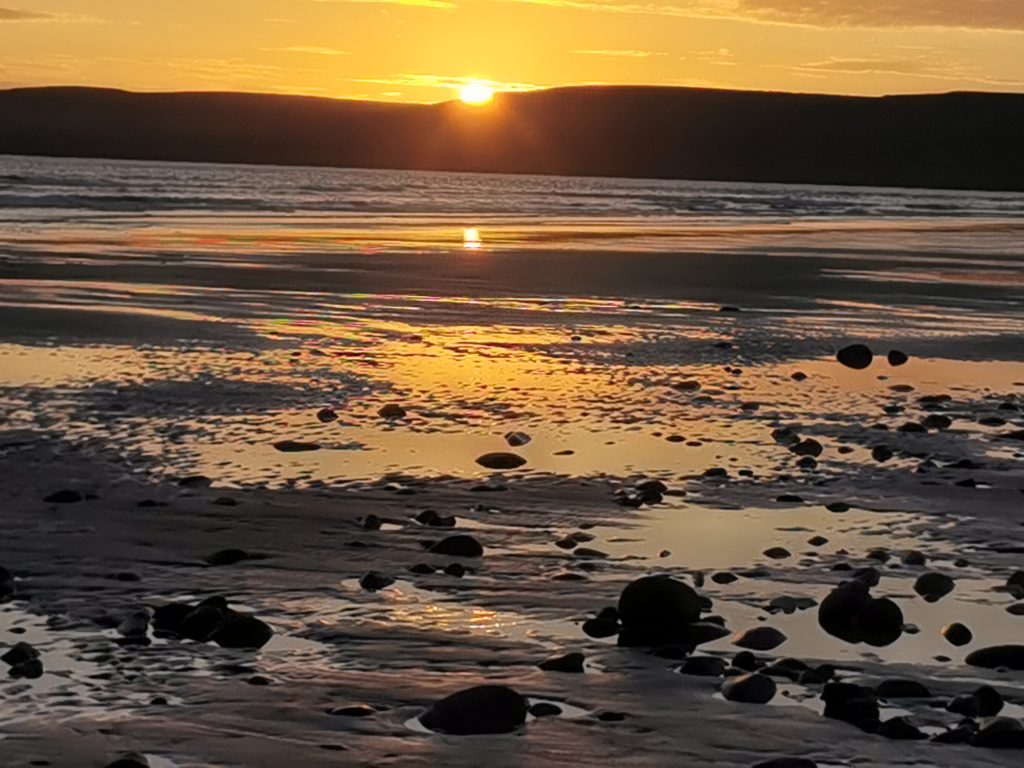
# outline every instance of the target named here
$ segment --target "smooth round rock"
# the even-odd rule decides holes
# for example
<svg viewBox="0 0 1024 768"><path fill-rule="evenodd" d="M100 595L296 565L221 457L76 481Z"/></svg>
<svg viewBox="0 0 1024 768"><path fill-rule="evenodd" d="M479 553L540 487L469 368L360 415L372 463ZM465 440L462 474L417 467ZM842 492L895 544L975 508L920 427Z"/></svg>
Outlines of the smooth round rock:
<svg viewBox="0 0 1024 768"><path fill-rule="evenodd" d="M901 366L907 363L909 359L908 355L902 351L893 349L888 352L887 356L887 360L890 366L897 367Z"/></svg>
<svg viewBox="0 0 1024 768"><path fill-rule="evenodd" d="M404 418L407 414L406 410L398 404L391 403L383 406L378 410L378 416L383 419L392 420Z"/></svg>
<svg viewBox="0 0 1024 768"><path fill-rule="evenodd" d="M666 576L651 576L638 579L629 584L621 593L618 604L618 617L626 632L627 641L620 633L620 644L650 645L655 646L679 642L686 635L686 625L699 621L701 611L705 602L690 586Z"/></svg>
<svg viewBox="0 0 1024 768"><path fill-rule="evenodd" d="M585 657L583 653L573 652L568 654L543 661L537 665L541 670L568 673L583 673Z"/></svg>
<svg viewBox="0 0 1024 768"><path fill-rule="evenodd" d="M743 703L766 704L775 696L777 689L776 683L768 676L758 673L751 673L727 679L722 685L721 691L726 700Z"/></svg>
<svg viewBox="0 0 1024 768"><path fill-rule="evenodd" d="M967 645L973 640L973 634L967 626L958 622L942 627L941 634L949 643L955 646L960 647Z"/></svg>
<svg viewBox="0 0 1024 768"><path fill-rule="evenodd" d="M776 648L786 642L787 636L776 628L767 626L762 626L749 629L736 633L731 640L733 645L750 650L767 651Z"/></svg>
<svg viewBox="0 0 1024 768"><path fill-rule="evenodd" d="M524 724L528 710L527 701L522 695L507 686L499 685L482 685L457 692L437 702L420 717L420 722L428 729L456 735L492 734L509 733Z"/></svg>
<svg viewBox="0 0 1024 768"><path fill-rule="evenodd" d="M853 344L839 350L836 355L836 359L843 365L849 368L857 370L862 370L868 368L871 364L873 360L873 355L870 349L866 346L862 344Z"/></svg>

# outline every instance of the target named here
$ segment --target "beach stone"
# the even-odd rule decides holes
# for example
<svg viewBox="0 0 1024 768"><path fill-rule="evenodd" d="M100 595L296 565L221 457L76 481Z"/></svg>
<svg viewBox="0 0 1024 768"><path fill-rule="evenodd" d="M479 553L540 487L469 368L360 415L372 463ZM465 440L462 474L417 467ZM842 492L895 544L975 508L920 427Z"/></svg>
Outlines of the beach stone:
<svg viewBox="0 0 1024 768"><path fill-rule="evenodd" d="M875 689L875 694L880 697L887 699L914 698L929 698L931 694L927 687L917 681L902 679L890 679L882 682Z"/></svg>
<svg viewBox="0 0 1024 768"><path fill-rule="evenodd" d="M685 644L685 625L699 621L704 601L690 586L666 576L648 576L633 581L621 593L618 604L618 615L624 631L619 636L619 645L641 645L656 646L680 642Z"/></svg>
<svg viewBox="0 0 1024 768"><path fill-rule="evenodd" d="M392 403L382 406L378 411L378 417L389 420L395 420L405 418L407 414L406 409L397 404Z"/></svg>
<svg viewBox="0 0 1024 768"><path fill-rule="evenodd" d="M447 575L458 578L462 578L466 573L471 572L466 567L459 563L450 563L444 567L443 572Z"/></svg>
<svg viewBox="0 0 1024 768"><path fill-rule="evenodd" d="M977 699L971 694L962 694L955 697L945 704L945 709L950 712L966 717L976 717L979 715Z"/></svg>
<svg viewBox="0 0 1024 768"><path fill-rule="evenodd" d="M482 556L484 552L482 545L473 537L467 534L457 534L446 538L431 545L429 549L430 553L456 557L477 558Z"/></svg>
<svg viewBox="0 0 1024 768"><path fill-rule="evenodd" d="M334 716L358 718L370 717L378 714L378 710L364 704L358 705L349 705L341 707L333 708L327 711L327 714Z"/></svg>
<svg viewBox="0 0 1024 768"><path fill-rule="evenodd" d="M752 672L760 669L764 667L765 663L748 650L745 650L738 653L733 657L732 666L745 671Z"/></svg>
<svg viewBox="0 0 1024 768"><path fill-rule="evenodd" d="M726 585L737 581L739 577L729 572L717 572L710 577L715 584Z"/></svg>
<svg viewBox="0 0 1024 768"><path fill-rule="evenodd" d="M827 544L829 540L825 537L820 535L815 535L808 540L808 544L814 547L819 547Z"/></svg>
<svg viewBox="0 0 1024 768"><path fill-rule="evenodd" d="M563 711L561 707L549 702L538 702L529 708L529 714L537 718L561 715Z"/></svg>
<svg viewBox="0 0 1024 768"><path fill-rule="evenodd" d="M455 515L443 516L432 510L425 510L416 515L414 519L420 524L435 527L455 527L457 521Z"/></svg>
<svg viewBox="0 0 1024 768"><path fill-rule="evenodd" d="M966 744L970 742L976 732L976 728L970 727L963 725L958 725L932 737L930 742L945 744Z"/></svg>
<svg viewBox="0 0 1024 768"><path fill-rule="evenodd" d="M618 621L607 617L598 616L598 617L585 621L581 628L587 636L597 639L601 639L613 636L619 634L621 627Z"/></svg>
<svg viewBox="0 0 1024 768"><path fill-rule="evenodd" d="M903 365L908 362L909 358L907 354L899 350L892 349L887 353L887 360L890 365L894 367L898 367Z"/></svg>
<svg viewBox="0 0 1024 768"><path fill-rule="evenodd" d="M801 758L781 757L758 763L751 768L817 768L817 763L812 760Z"/></svg>
<svg viewBox="0 0 1024 768"><path fill-rule="evenodd" d="M1024 616L1024 602L1020 602L1006 607L1006 611L1012 615L1017 616Z"/></svg>
<svg viewBox="0 0 1024 768"><path fill-rule="evenodd" d="M225 618L226 609L216 605L201 605L193 609L182 618L177 631L181 636L200 642L206 642L212 633Z"/></svg>
<svg viewBox="0 0 1024 768"><path fill-rule="evenodd" d="M687 659L681 664L678 671L682 674L693 676L708 677L720 677L728 666L724 659L710 656L696 656Z"/></svg>
<svg viewBox="0 0 1024 768"><path fill-rule="evenodd" d="M818 623L828 634L853 644L863 642L876 647L883 647L896 641L903 634L903 613L896 604L887 598L872 598L868 584L858 581L851 581L837 587L819 604Z"/></svg>
<svg viewBox="0 0 1024 768"><path fill-rule="evenodd" d="M320 450L320 446L316 443L293 440L284 440L273 443L273 447L280 452L307 452Z"/></svg>
<svg viewBox="0 0 1024 768"><path fill-rule="evenodd" d="M786 548L779 546L778 546L767 549L762 553L767 557L773 559L785 559L791 557L791 553Z"/></svg>
<svg viewBox="0 0 1024 768"><path fill-rule="evenodd" d="M541 670L568 673L583 673L585 657L583 653L573 652L562 656L552 658L542 662L537 665Z"/></svg>
<svg viewBox="0 0 1024 768"><path fill-rule="evenodd" d="M204 558L205 562L212 566L229 566L250 559L254 559L252 555L245 551L240 549L225 549L211 554Z"/></svg>
<svg viewBox="0 0 1024 768"><path fill-rule="evenodd" d="M74 490L60 490L45 497L43 502L65 504L81 502L85 500L85 496L81 492Z"/></svg>
<svg viewBox="0 0 1024 768"><path fill-rule="evenodd" d="M876 697L871 689L851 683L837 683L831 682L825 685L821 697L825 704L824 717L850 723L870 733L877 729L879 722L879 710Z"/></svg>
<svg viewBox="0 0 1024 768"><path fill-rule="evenodd" d="M826 505L826 509L831 512L836 513L841 513L846 512L850 510L850 505L844 502L833 502Z"/></svg>
<svg viewBox="0 0 1024 768"><path fill-rule="evenodd" d="M491 452L483 455L477 458L476 463L488 469L501 470L511 470L525 465L528 462L524 458L515 454L503 452Z"/></svg>
<svg viewBox="0 0 1024 768"><path fill-rule="evenodd" d="M427 575L435 573L435 567L425 563L419 563L409 567L410 572L421 575Z"/></svg>
<svg viewBox="0 0 1024 768"><path fill-rule="evenodd" d="M33 658L16 665L11 666L8 673L11 678L18 679L37 679L43 676L44 670L41 659Z"/></svg>
<svg viewBox="0 0 1024 768"><path fill-rule="evenodd" d="M687 645L694 648L703 644L717 640L730 635L732 632L723 625L710 621L706 620L704 621L691 623L686 625L683 636Z"/></svg>
<svg viewBox="0 0 1024 768"><path fill-rule="evenodd" d="M722 694L727 700L742 703L766 704L775 696L777 689L776 683L769 677L760 673L750 673L727 679L723 682L721 690Z"/></svg>
<svg viewBox="0 0 1024 768"><path fill-rule="evenodd" d="M952 592L955 587L955 583L953 579L943 574L935 572L930 572L921 575L915 582L913 587L915 592L922 597L928 602L935 602Z"/></svg>
<svg viewBox="0 0 1024 768"><path fill-rule="evenodd" d="M194 610L194 606L184 603L176 602L154 608L153 611L152 622L154 629L159 632L169 632L175 634L182 634L182 625L188 615Z"/></svg>
<svg viewBox="0 0 1024 768"><path fill-rule="evenodd" d="M976 747L996 749L1024 749L1024 726L1020 721L1010 718L998 717L987 721L982 725L972 739L971 744Z"/></svg>
<svg viewBox="0 0 1024 768"><path fill-rule="evenodd" d="M951 644L958 647L964 646L970 643L973 639L973 634L967 626L961 623L957 622L944 626L941 630L941 635Z"/></svg>
<svg viewBox="0 0 1024 768"><path fill-rule="evenodd" d="M985 717L991 717L997 715L1004 708L1004 700L1000 693L990 686L984 685L975 690L971 696L975 703L978 715Z"/></svg>
<svg viewBox="0 0 1024 768"><path fill-rule="evenodd" d="M15 582L14 575L4 567L0 566L0 602L6 599L15 593Z"/></svg>
<svg viewBox="0 0 1024 768"><path fill-rule="evenodd" d="M376 591L387 587L395 583L396 579L389 575L375 571L370 571L360 578L359 583L361 588L368 591Z"/></svg>
<svg viewBox="0 0 1024 768"><path fill-rule="evenodd" d="M731 640L732 644L745 649L763 651L771 650L783 644L788 638L784 633L772 627L763 626L749 629L736 633Z"/></svg>
<svg viewBox="0 0 1024 768"><path fill-rule="evenodd" d="M823 451L823 447L820 442L810 438L806 438L790 448L791 452L799 456L805 456L816 457L820 456Z"/></svg>
<svg viewBox="0 0 1024 768"><path fill-rule="evenodd" d="M776 497L776 501L779 503L797 503L795 504L803 503L803 498L798 495L794 494L782 494Z"/></svg>
<svg viewBox="0 0 1024 768"><path fill-rule="evenodd" d="M927 560L926 556L922 553L916 550L912 550L905 553L900 561L905 565L912 566L922 566L926 564Z"/></svg>
<svg viewBox="0 0 1024 768"><path fill-rule="evenodd" d="M437 702L420 718L420 722L428 729L456 735L511 733L525 722L528 706L526 699L512 688L500 685L482 685L457 692Z"/></svg>
<svg viewBox="0 0 1024 768"><path fill-rule="evenodd" d="M232 612L212 631L209 639L224 648L241 649L260 649L273 637L273 629L267 624L256 617Z"/></svg>
<svg viewBox="0 0 1024 768"><path fill-rule="evenodd" d="M12 646L0 657L0 661L11 667L16 667L39 658L40 654L32 645L26 642L17 642Z"/></svg>
<svg viewBox="0 0 1024 768"><path fill-rule="evenodd" d="M966 664L982 668L995 669L1002 667L1017 671L1024 671L1024 645L1016 645L1008 644L983 648L972 652L965 659Z"/></svg>
<svg viewBox="0 0 1024 768"><path fill-rule="evenodd" d="M944 430L952 426L952 420L947 416L940 414L930 414L922 420L921 424L925 429Z"/></svg>
<svg viewBox="0 0 1024 768"><path fill-rule="evenodd" d="M894 453L889 447L882 445L873 447L871 454L874 460L880 463L884 463L893 457Z"/></svg>
<svg viewBox="0 0 1024 768"><path fill-rule="evenodd" d="M316 414L319 421L323 423L328 423L336 420L338 417L337 413L331 408L326 407L319 410Z"/></svg>
<svg viewBox="0 0 1024 768"><path fill-rule="evenodd" d="M873 359L873 355L870 349L866 346L862 344L853 344L839 350L836 355L836 359L844 366L857 370L861 370L865 369L871 365Z"/></svg>
<svg viewBox="0 0 1024 768"><path fill-rule="evenodd" d="M107 765L106 768L150 768L150 764L147 758L142 754L134 753L126 753Z"/></svg>
<svg viewBox="0 0 1024 768"><path fill-rule="evenodd" d="M798 434L790 428L782 427L773 430L771 434L774 441L779 444L792 447L800 442L800 438Z"/></svg>
<svg viewBox="0 0 1024 768"><path fill-rule="evenodd" d="M904 717L894 717L881 723L878 728L877 734L886 738L897 740L923 740L928 738L926 734L912 724Z"/></svg>
<svg viewBox="0 0 1024 768"><path fill-rule="evenodd" d="M1007 591L1013 596L1018 599L1024 599L1024 571L1017 571L1008 578L1006 586Z"/></svg>
<svg viewBox="0 0 1024 768"><path fill-rule="evenodd" d="M527 433L514 431L505 434L504 438L507 444L512 447L519 447L528 444L532 439Z"/></svg>

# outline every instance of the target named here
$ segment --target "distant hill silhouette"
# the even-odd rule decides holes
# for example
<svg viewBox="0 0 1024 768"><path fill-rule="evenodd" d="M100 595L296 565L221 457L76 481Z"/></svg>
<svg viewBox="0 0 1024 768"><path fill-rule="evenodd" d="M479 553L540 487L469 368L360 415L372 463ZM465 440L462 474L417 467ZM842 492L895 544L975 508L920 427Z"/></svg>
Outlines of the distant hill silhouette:
<svg viewBox="0 0 1024 768"><path fill-rule="evenodd" d="M395 104L289 96L229 93L131 93L117 90L61 87L0 91L0 153L63 156L269 164L814 183L1024 191L1024 95L969 93L868 98L683 88L616 86L563 88L498 96L490 106L472 107L455 102L432 105Z"/></svg>

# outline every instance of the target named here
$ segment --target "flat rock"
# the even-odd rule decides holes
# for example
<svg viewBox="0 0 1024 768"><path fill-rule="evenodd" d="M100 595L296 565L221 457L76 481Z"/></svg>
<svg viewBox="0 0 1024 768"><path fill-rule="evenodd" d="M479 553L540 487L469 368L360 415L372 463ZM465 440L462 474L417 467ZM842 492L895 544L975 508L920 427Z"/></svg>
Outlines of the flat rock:
<svg viewBox="0 0 1024 768"><path fill-rule="evenodd" d="M484 553L484 548L475 538L467 534L456 534L445 538L429 546L429 553L458 557L475 558L481 557Z"/></svg>
<svg viewBox="0 0 1024 768"><path fill-rule="evenodd" d="M928 688L916 681L903 679L890 679L882 682L874 689L877 696L887 699L914 698L929 698L931 694Z"/></svg>
<svg viewBox="0 0 1024 768"><path fill-rule="evenodd" d="M516 454L504 452L493 452L482 455L476 459L476 463L488 469L501 470L508 470L515 469L524 465L527 463L526 459Z"/></svg>
<svg viewBox="0 0 1024 768"><path fill-rule="evenodd" d="M428 729L455 735L492 734L509 733L524 724L528 709L527 700L512 688L500 685L482 685L457 692L437 702L420 717L420 722Z"/></svg>
<svg viewBox="0 0 1024 768"><path fill-rule="evenodd" d="M546 660L537 665L541 670L568 673L583 673L585 657L583 653L573 652Z"/></svg>
<svg viewBox="0 0 1024 768"><path fill-rule="evenodd" d="M983 668L994 669L1002 667L1017 671L1024 671L1024 645L1007 644L979 649L967 655L964 662L969 665Z"/></svg>
<svg viewBox="0 0 1024 768"><path fill-rule="evenodd" d="M396 579L389 575L375 571L370 571L360 578L359 583L361 588L368 591L376 591L390 586L395 583Z"/></svg>
<svg viewBox="0 0 1024 768"><path fill-rule="evenodd" d="M316 443L293 440L284 440L273 443L273 447L280 452L308 452L320 450L320 445Z"/></svg>

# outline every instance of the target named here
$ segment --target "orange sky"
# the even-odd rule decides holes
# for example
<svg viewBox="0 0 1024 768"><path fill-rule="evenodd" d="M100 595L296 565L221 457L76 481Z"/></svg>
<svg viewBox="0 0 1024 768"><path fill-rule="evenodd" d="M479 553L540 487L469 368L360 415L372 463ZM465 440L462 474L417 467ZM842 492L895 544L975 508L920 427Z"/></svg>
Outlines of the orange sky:
<svg viewBox="0 0 1024 768"><path fill-rule="evenodd" d="M866 94L961 90L1024 91L1024 0L163 0L0 0L0 87L53 84L88 84L143 90L238 90L413 101L437 101L452 98L455 85L471 77L492 81L499 87L524 88L586 83L642 83Z"/></svg>

